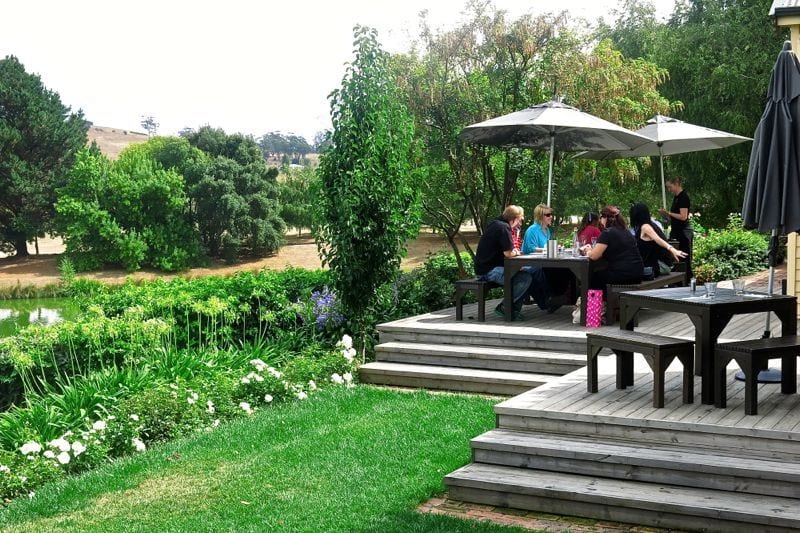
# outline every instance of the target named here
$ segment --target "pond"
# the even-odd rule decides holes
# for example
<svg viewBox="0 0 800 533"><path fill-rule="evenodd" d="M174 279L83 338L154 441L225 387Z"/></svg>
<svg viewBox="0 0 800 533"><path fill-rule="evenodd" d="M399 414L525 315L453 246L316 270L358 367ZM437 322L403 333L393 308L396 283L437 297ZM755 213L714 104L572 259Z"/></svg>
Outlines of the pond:
<svg viewBox="0 0 800 533"><path fill-rule="evenodd" d="M70 298L43 298L41 299L6 300L0 300L0 337L14 335L17 330L31 324L50 324L64 320L70 320L76 317L80 311L78 305Z"/></svg>

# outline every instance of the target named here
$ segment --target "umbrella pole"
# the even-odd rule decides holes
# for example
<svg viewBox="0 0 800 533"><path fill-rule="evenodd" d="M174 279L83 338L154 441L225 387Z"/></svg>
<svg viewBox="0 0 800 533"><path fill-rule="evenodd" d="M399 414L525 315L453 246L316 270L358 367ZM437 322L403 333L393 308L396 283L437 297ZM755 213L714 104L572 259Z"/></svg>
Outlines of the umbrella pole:
<svg viewBox="0 0 800 533"><path fill-rule="evenodd" d="M548 206L551 206L552 179L553 175L554 157L555 135L555 131L551 131L550 134L551 139L550 148L549 165L548 180L547 203Z"/></svg>
<svg viewBox="0 0 800 533"><path fill-rule="evenodd" d="M662 190L662 201L663 207L666 211L667 207L666 196L665 182L664 169L662 147L663 144L659 143L659 148L660 170Z"/></svg>

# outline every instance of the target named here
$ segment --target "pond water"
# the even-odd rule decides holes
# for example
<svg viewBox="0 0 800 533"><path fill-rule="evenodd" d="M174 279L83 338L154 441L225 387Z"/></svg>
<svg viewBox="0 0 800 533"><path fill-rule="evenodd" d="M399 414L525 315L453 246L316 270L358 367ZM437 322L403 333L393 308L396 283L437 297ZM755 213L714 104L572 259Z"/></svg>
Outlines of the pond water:
<svg viewBox="0 0 800 533"><path fill-rule="evenodd" d="M44 298L42 299L5 300L0 300L0 337L14 335L17 330L31 324L50 324L64 320L74 319L80 312L78 305L72 300L68 298Z"/></svg>

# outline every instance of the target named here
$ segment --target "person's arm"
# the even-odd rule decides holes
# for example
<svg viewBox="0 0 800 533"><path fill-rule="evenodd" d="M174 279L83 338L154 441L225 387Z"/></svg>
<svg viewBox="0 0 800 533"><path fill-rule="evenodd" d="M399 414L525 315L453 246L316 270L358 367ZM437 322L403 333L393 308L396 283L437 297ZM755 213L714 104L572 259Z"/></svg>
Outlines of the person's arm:
<svg viewBox="0 0 800 533"><path fill-rule="evenodd" d="M512 249L504 251L503 253L506 258L509 258L517 256L521 254L520 250L516 249L517 248L512 248Z"/></svg>
<svg viewBox="0 0 800 533"><path fill-rule="evenodd" d="M588 244L588 249L586 254L588 258L592 261L598 260L602 258L604 253L607 248L607 244L601 243L598 242L594 247Z"/></svg>
<svg viewBox="0 0 800 533"><path fill-rule="evenodd" d="M682 258L686 257L687 254L675 248L659 236L650 224L643 224L641 227L641 236L648 238L642 240L650 240L655 242L660 246L668 250L672 254L676 261L680 260Z"/></svg>

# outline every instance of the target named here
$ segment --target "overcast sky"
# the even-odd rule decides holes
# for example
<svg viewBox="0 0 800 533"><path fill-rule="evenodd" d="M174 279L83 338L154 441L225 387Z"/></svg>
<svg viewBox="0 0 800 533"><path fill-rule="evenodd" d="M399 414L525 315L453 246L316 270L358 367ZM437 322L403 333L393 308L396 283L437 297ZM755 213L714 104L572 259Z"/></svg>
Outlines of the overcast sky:
<svg viewBox="0 0 800 533"><path fill-rule="evenodd" d="M39 74L47 87L58 92L65 104L82 111L95 125L142 131L141 116L153 115L160 124L159 134L174 134L184 127L196 128L206 124L257 136L276 130L304 135L310 142L316 132L330 126L327 95L340 84L346 62L352 59L352 28L356 23L377 28L384 47L393 52L408 50L409 36L418 26L418 13L426 8L435 27L450 27L460 20L466 0L295 0L291 1L257 0L143 0L121 3L110 0L15 0L3 3L0 19L0 57L16 55L29 71ZM593 21L618 7L618 0L494 0L494 5L516 16L528 11L543 12L557 7ZM662 19L671 13L675 0L656 0L657 13Z"/></svg>

